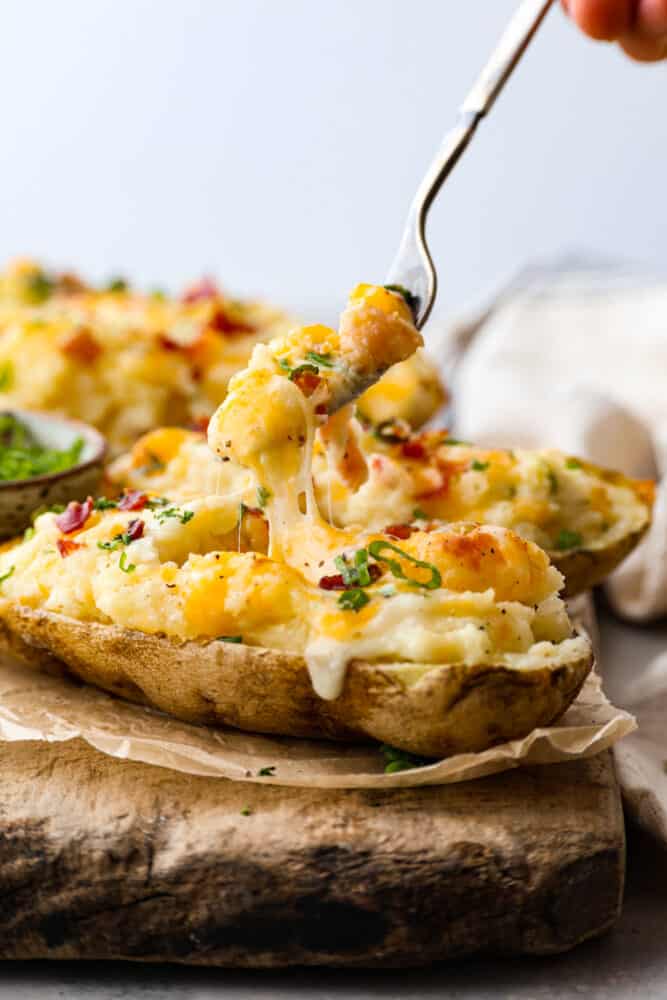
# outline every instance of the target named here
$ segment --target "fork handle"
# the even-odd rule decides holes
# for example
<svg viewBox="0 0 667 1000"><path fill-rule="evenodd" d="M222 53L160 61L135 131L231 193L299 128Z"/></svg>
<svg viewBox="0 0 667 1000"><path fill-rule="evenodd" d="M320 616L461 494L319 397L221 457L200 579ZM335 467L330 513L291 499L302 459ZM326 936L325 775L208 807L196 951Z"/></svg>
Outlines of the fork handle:
<svg viewBox="0 0 667 1000"><path fill-rule="evenodd" d="M446 135L419 187L412 203L398 253L389 271L388 282L403 285L413 292L417 301L416 322L420 329L430 314L437 290L437 278L425 237L425 224L428 211L438 192L472 138L479 122L492 106L555 0L522 0L477 80L460 108L458 121Z"/></svg>

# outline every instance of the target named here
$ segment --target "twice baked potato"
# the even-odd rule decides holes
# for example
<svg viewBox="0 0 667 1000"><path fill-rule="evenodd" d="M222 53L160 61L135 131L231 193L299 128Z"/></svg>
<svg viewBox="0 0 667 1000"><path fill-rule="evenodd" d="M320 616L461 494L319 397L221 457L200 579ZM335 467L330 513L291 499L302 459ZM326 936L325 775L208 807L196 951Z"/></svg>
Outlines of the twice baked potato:
<svg viewBox="0 0 667 1000"><path fill-rule="evenodd" d="M574 634L559 592L564 580L542 549L505 528L464 523L430 530L376 531L356 526L338 527L323 518L311 481L315 429L391 366L408 358L421 341L405 299L394 290L359 285L351 297L338 331L309 326L255 347L247 368L230 379L228 394L211 421L207 437L220 469L242 466L249 479L238 492L228 489L182 501L134 489L117 498L71 503L64 512L41 514L28 536L0 553L2 642L30 662L53 666L57 660L79 677L126 696L143 700L192 722L222 722L255 731L342 738L374 737L411 752L435 756L483 749L496 742L520 737L560 716L576 695L593 661L588 640ZM255 538L244 522L249 510L241 495L251 487L269 525L266 537ZM339 442L348 415L336 415L328 440Z"/></svg>
<svg viewBox="0 0 667 1000"><path fill-rule="evenodd" d="M225 295L210 279L189 287L179 299L160 293L141 294L118 279L101 288L88 287L77 276L46 271L33 261L21 259L0 273L0 405L48 411L90 422L106 435L114 453L130 447L141 434L167 423L185 426L202 425L224 398L230 377L245 366L255 344L288 331L293 322L280 310L259 301L241 301ZM442 402L443 390L435 365L422 354L410 358L389 374L386 384L374 385L364 405L372 419L381 420L388 408L418 427Z"/></svg>

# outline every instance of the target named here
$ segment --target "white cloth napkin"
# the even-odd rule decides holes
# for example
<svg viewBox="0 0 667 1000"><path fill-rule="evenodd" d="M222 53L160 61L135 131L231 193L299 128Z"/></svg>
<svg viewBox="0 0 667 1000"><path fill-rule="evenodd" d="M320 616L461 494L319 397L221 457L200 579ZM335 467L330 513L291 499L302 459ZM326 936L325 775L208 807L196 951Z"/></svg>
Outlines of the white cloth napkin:
<svg viewBox="0 0 667 1000"><path fill-rule="evenodd" d="M488 446L556 447L641 478L664 479L658 488L653 527L643 543L610 580L605 588L616 613L635 622L651 622L667 615L667 283L619 270L561 268L528 273L495 299L482 315L457 324L447 345L454 363L455 429L457 436ZM626 701L620 703L638 716L639 732L623 741L616 759L630 805L644 801L640 819L667 842L667 640L664 653L653 657L641 675L622 687ZM637 666L629 662L626 668L631 675Z"/></svg>

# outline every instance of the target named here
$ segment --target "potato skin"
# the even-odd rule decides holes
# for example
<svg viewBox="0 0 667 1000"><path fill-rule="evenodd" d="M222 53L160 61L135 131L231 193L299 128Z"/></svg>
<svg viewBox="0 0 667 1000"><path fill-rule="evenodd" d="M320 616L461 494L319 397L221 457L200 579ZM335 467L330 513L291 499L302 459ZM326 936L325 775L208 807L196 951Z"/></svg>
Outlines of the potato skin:
<svg viewBox="0 0 667 1000"><path fill-rule="evenodd" d="M547 553L551 561L565 578L565 586L560 595L565 598L571 598L581 594L603 582L637 546L647 532L650 525L650 519L643 527L620 538L615 544L600 548L582 548L566 552L551 550Z"/></svg>
<svg viewBox="0 0 667 1000"><path fill-rule="evenodd" d="M487 664L473 667L458 665L436 666L407 687L400 676L414 664L375 664L351 661L342 694L331 702L314 695L305 662L300 656L262 648L220 642L180 643L162 636L150 635L113 626L85 622L7 602L0 609L0 647L34 667L70 674L131 701L148 704L188 722L212 725L222 724L252 732L341 740L375 739L423 756L441 757L483 750L495 744L523 737L535 728L553 723L573 701L592 666L592 654L558 667L538 666L517 670Z"/></svg>

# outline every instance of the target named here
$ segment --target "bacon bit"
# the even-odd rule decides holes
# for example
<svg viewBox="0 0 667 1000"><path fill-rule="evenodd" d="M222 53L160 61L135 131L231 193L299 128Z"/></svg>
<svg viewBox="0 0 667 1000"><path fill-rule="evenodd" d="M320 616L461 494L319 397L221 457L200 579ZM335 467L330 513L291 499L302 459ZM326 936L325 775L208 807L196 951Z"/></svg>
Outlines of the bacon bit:
<svg viewBox="0 0 667 1000"><path fill-rule="evenodd" d="M62 558L65 558L77 550L84 547L70 539L58 538L56 542L56 546L59 553Z"/></svg>
<svg viewBox="0 0 667 1000"><path fill-rule="evenodd" d="M292 380L306 397L311 397L323 381L320 376L308 371L303 371L296 375Z"/></svg>
<svg viewBox="0 0 667 1000"><path fill-rule="evenodd" d="M82 327L63 337L59 344L60 349L64 354L81 363L87 365L94 363L102 352L102 347L88 328Z"/></svg>
<svg viewBox="0 0 667 1000"><path fill-rule="evenodd" d="M346 584L341 573L336 575L324 576L319 580L318 585L321 589L330 591L333 590L346 590L355 584ZM382 568L374 563L368 564L368 571L372 582L374 582L382 576L383 572Z"/></svg>
<svg viewBox="0 0 667 1000"><path fill-rule="evenodd" d="M252 517L259 517L264 518L264 514L261 508L251 507L244 505L243 508L243 514L246 514Z"/></svg>
<svg viewBox="0 0 667 1000"><path fill-rule="evenodd" d="M401 445L401 453L407 458L422 460L427 457L426 449L420 441L412 439L405 442Z"/></svg>
<svg viewBox="0 0 667 1000"><path fill-rule="evenodd" d="M245 322L230 316L223 307L219 306L214 311L208 322L209 328L220 334L228 336L245 334L255 332L255 327Z"/></svg>
<svg viewBox="0 0 667 1000"><path fill-rule="evenodd" d="M194 382L200 382L203 377L203 372L201 366L193 365L191 368L191 376Z"/></svg>
<svg viewBox="0 0 667 1000"><path fill-rule="evenodd" d="M408 524L395 524L386 527L382 533L395 538L404 540L409 538L415 529Z"/></svg>
<svg viewBox="0 0 667 1000"><path fill-rule="evenodd" d="M211 417L199 417L190 423L190 428L195 431L206 434L210 421Z"/></svg>
<svg viewBox="0 0 667 1000"><path fill-rule="evenodd" d="M72 272L64 272L57 277L57 290L67 295L80 293L87 291L87 286L77 275Z"/></svg>
<svg viewBox="0 0 667 1000"><path fill-rule="evenodd" d="M77 501L71 501L64 512L59 515L55 518L55 522L60 531L64 534L70 534L83 528L89 517L93 509L93 499L89 496L83 504Z"/></svg>
<svg viewBox="0 0 667 1000"><path fill-rule="evenodd" d="M125 534L128 540L128 544L143 537L144 531L144 522L140 519L132 519L129 523Z"/></svg>
<svg viewBox="0 0 667 1000"><path fill-rule="evenodd" d="M182 303L193 303L209 299L221 298L221 292L213 279L205 277L185 290L181 297Z"/></svg>
<svg viewBox="0 0 667 1000"><path fill-rule="evenodd" d="M318 585L321 589L330 591L333 590L343 590L348 589L348 585L345 583L341 574L334 575L324 576L319 580Z"/></svg>
<svg viewBox="0 0 667 1000"><path fill-rule="evenodd" d="M370 461L370 465L372 470L377 473L382 473L387 466L387 463L384 458L380 455L373 455Z"/></svg>
<svg viewBox="0 0 667 1000"><path fill-rule="evenodd" d="M144 492L137 490L129 491L123 494L118 503L118 509L125 511L142 511L148 502L148 496Z"/></svg>
<svg viewBox="0 0 667 1000"><path fill-rule="evenodd" d="M167 334L161 333L157 337L158 345L164 350L170 352L178 352L183 350L183 346L169 338Z"/></svg>

